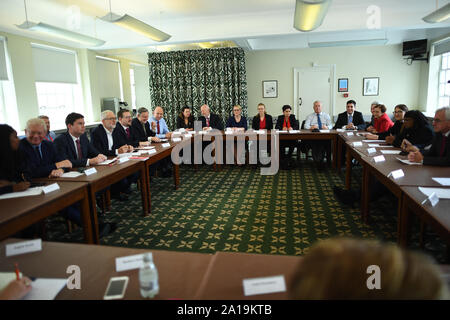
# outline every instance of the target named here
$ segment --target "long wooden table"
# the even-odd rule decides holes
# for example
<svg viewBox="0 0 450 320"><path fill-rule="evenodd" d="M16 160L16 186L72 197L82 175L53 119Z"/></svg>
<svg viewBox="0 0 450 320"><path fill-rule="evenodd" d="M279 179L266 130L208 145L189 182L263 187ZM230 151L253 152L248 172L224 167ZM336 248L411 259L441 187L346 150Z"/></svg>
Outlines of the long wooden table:
<svg viewBox="0 0 450 320"><path fill-rule="evenodd" d="M58 181L60 189L47 194L27 197L6 199L0 200L0 205L2 213L0 215L0 239L4 239L49 216L54 214L72 204L80 202L81 216L85 240L88 243L94 243L89 205L88 184L83 182L64 182Z"/></svg>

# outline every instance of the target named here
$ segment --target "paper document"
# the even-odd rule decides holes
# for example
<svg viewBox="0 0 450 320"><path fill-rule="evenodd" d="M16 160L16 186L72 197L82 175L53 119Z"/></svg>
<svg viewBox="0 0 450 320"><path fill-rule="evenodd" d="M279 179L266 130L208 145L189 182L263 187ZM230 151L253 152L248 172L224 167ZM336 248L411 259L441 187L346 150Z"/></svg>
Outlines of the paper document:
<svg viewBox="0 0 450 320"><path fill-rule="evenodd" d="M428 197L434 192L435 192L437 196L441 199L450 199L450 189L442 188L438 188L422 187L418 187L419 190Z"/></svg>
<svg viewBox="0 0 450 320"><path fill-rule="evenodd" d="M99 165L108 165L112 163L117 160L117 158L113 158L115 159L106 160L98 164Z"/></svg>
<svg viewBox="0 0 450 320"><path fill-rule="evenodd" d="M445 178L433 177L432 180L433 180L440 184L444 186L450 186L450 178Z"/></svg>
<svg viewBox="0 0 450 320"><path fill-rule="evenodd" d="M273 293L280 292L285 292L286 288L285 279L283 275L278 275L280 276L267 277L248 279L244 279L243 282L244 296Z"/></svg>
<svg viewBox="0 0 450 320"><path fill-rule="evenodd" d="M300 133L300 130L290 130L289 133L293 134Z"/></svg>
<svg viewBox="0 0 450 320"><path fill-rule="evenodd" d="M331 131L328 129L323 129L319 131L322 133L328 133Z"/></svg>
<svg viewBox="0 0 450 320"><path fill-rule="evenodd" d="M401 152L401 150L380 150L381 153L386 154L400 154Z"/></svg>
<svg viewBox="0 0 450 320"><path fill-rule="evenodd" d="M65 279L53 279L39 278L31 283L32 288L30 292L25 296L24 296L23 300L54 300L58 293L66 286L67 280Z"/></svg>
<svg viewBox="0 0 450 320"><path fill-rule="evenodd" d="M404 160L400 158L396 157L396 159L405 164L410 165L422 165L421 163L413 162L410 161L406 159Z"/></svg>
<svg viewBox="0 0 450 320"><path fill-rule="evenodd" d="M8 193L1 195L0 196L0 200L3 199L17 198L21 197L34 196L42 194L42 191L43 187L34 187L26 190L25 191Z"/></svg>
<svg viewBox="0 0 450 320"><path fill-rule="evenodd" d="M371 147L381 147L381 145L379 144L373 143L369 143L368 146ZM368 142L366 141L362 140L364 141L362 142Z"/></svg>
<svg viewBox="0 0 450 320"><path fill-rule="evenodd" d="M80 176L84 174L85 173L81 173L77 171L71 171L64 173L60 176L63 178L75 178Z"/></svg>
<svg viewBox="0 0 450 320"><path fill-rule="evenodd" d="M148 150L155 148L155 146L148 146L144 147L141 147L137 149Z"/></svg>
<svg viewBox="0 0 450 320"><path fill-rule="evenodd" d="M363 142L368 143L385 143L385 140L362 140Z"/></svg>
<svg viewBox="0 0 450 320"><path fill-rule="evenodd" d="M15 272L0 272L0 291L1 291L12 281L16 280L16 276ZM21 278L23 276L22 273L19 273ZM13 269L13 266L10 267Z"/></svg>

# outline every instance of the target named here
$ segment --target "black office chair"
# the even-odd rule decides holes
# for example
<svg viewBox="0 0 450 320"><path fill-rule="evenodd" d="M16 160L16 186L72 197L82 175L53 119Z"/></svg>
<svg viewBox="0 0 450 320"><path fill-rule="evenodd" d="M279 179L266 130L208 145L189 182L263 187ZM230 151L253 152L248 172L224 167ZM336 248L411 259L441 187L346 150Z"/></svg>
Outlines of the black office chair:
<svg viewBox="0 0 450 320"><path fill-rule="evenodd" d="M301 157L301 153L304 153L305 155L306 160L307 160L309 156L309 152L311 148L310 143L309 145L308 141L302 140L298 140L297 145L297 160L299 161ZM304 129L305 121L306 120L303 120L301 126L302 131Z"/></svg>

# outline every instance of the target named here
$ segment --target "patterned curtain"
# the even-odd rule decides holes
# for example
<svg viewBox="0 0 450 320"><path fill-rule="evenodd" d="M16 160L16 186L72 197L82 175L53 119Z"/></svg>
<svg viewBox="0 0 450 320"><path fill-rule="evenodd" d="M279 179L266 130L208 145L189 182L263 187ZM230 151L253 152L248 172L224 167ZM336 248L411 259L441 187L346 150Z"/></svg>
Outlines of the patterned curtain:
<svg viewBox="0 0 450 320"><path fill-rule="evenodd" d="M152 110L157 106L163 107L165 119L170 130L175 129L177 116L183 106L190 106L196 119L201 115L200 110L201 105L206 104L210 107L211 112L220 115L225 122L231 114L233 105L240 105L243 111L242 115L247 116L247 91L244 50L240 48L220 48L216 49L193 50L156 53L148 53L148 58L150 73L149 79Z"/></svg>

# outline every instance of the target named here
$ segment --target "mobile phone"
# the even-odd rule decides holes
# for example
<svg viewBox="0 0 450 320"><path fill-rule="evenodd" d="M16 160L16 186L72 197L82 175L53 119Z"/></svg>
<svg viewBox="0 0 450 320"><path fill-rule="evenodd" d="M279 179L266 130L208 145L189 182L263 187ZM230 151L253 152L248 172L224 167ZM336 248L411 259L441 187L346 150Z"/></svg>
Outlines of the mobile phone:
<svg viewBox="0 0 450 320"><path fill-rule="evenodd" d="M122 299L124 296L127 286L129 280L129 276L125 276L121 277L112 277L109 282L106 290L104 296L104 300L118 299Z"/></svg>

